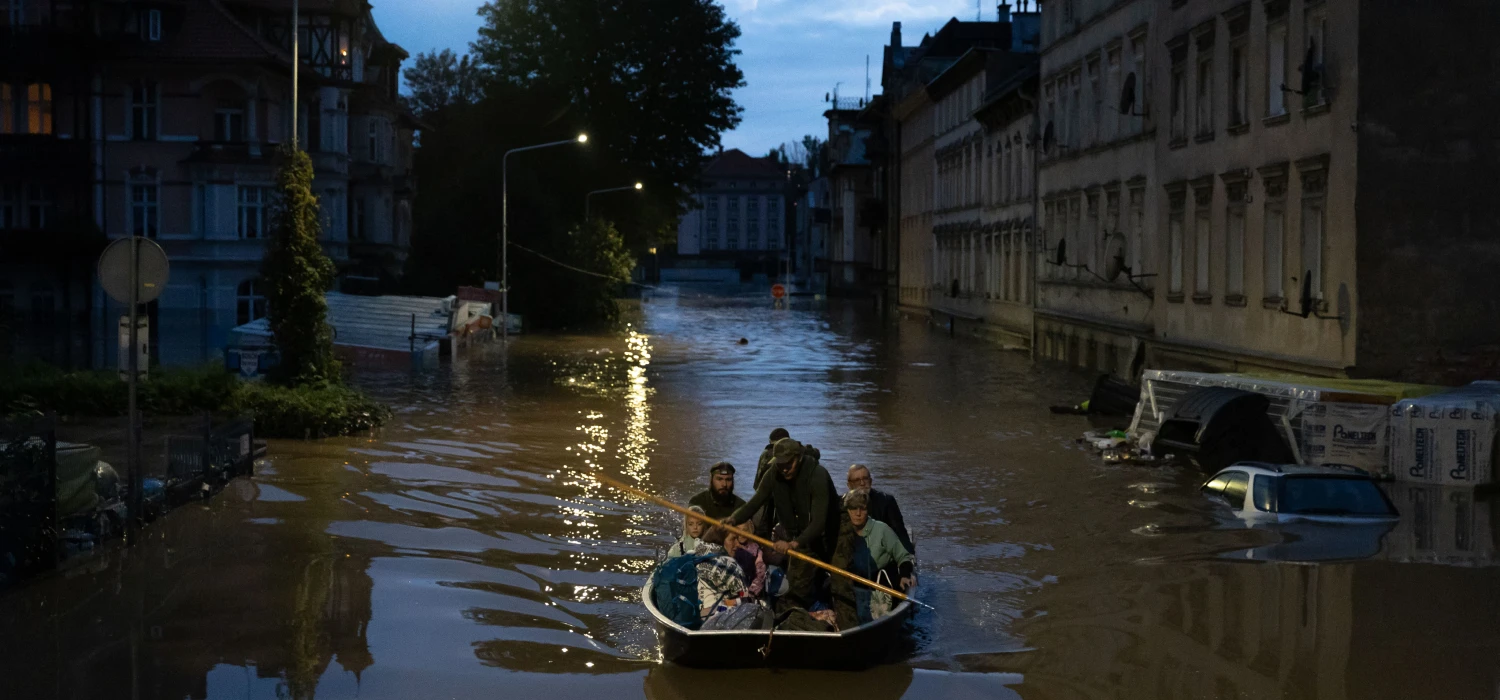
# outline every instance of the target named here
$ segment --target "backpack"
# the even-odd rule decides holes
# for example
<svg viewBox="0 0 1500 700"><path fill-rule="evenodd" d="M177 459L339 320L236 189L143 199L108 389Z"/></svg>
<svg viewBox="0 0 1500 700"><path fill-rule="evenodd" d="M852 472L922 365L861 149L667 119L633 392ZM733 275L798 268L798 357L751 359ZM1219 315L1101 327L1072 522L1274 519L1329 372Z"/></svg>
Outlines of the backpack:
<svg viewBox="0 0 1500 700"><path fill-rule="evenodd" d="M697 589L697 567L699 563L715 558L720 554L712 553L703 555L687 555L670 559L659 567L653 585L652 595L657 608L669 619L682 627L692 630L698 629L701 623L700 601Z"/></svg>

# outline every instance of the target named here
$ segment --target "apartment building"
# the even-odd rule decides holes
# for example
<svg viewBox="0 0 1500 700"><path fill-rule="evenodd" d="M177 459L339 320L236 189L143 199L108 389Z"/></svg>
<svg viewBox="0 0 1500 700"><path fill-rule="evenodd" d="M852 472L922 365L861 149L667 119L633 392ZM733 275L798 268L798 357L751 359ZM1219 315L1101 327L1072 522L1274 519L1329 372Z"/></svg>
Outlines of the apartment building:
<svg viewBox="0 0 1500 700"><path fill-rule="evenodd" d="M1477 145L1481 116L1498 97L1485 87L1496 53L1485 37L1463 32L1444 37L1442 27L1497 16L1497 8L1475 2L1416 7L1348 0L1141 0L1111 3L1065 0L1047 5L1042 62L1043 155L1041 177L1045 241L1038 267L1037 329L1041 356L1128 376L1142 365L1220 370L1251 370L1434 378L1455 361L1485 366L1500 347L1495 297L1475 287L1499 257L1488 198L1463 194L1496 175L1497 153ZM1407 52L1414 36L1434 38L1433 51Z"/></svg>
<svg viewBox="0 0 1500 700"><path fill-rule="evenodd" d="M753 157L737 149L730 149L715 156L705 165L693 196L694 204L680 220L678 230L678 257L731 263L745 274L775 274L785 263L788 248L787 226L795 220L789 210L788 196L790 171L771 158Z"/></svg>
<svg viewBox="0 0 1500 700"><path fill-rule="evenodd" d="M291 4L283 0L205 0L140 3L99 0L11 0L5 20L5 88L0 88L0 112L25 117L0 121L0 140L48 167L5 170L0 188L0 229L111 239L135 235L157 240L172 262L172 278L160 298L147 306L154 359L167 364L200 363L220 357L230 328L266 314L264 287L258 280L272 210L276 147L291 141ZM410 240L412 135L417 125L398 100L399 70L406 53L380 36L366 3L353 0L305 0L299 17L302 69L298 122L301 146L313 157L326 248L346 287L375 288L393 283L402 273ZM11 305L31 307L15 314L33 321L16 335L30 340L57 336L50 355L77 365L112 366L115 360L115 326L124 306L109 300L91 278L99 245L38 251L70 274L51 280L53 294L42 294L46 279L23 279L49 267L35 265L9 283L25 285L30 294L12 295ZM49 300L61 320L43 325ZM89 257L83 269L68 257Z"/></svg>
<svg viewBox="0 0 1500 700"><path fill-rule="evenodd" d="M1032 303L1035 279L1034 223L1038 201L1035 196L1035 152L1039 133L1034 118L1039 91L1037 55L1017 55L1017 65L992 66L986 72L986 92L975 117L984 127L984 155L981 200L983 205L980 250L982 275L976 280L974 298L984 302L970 304L970 313L982 316L1001 342L1017 347L1032 347L1033 322Z"/></svg>

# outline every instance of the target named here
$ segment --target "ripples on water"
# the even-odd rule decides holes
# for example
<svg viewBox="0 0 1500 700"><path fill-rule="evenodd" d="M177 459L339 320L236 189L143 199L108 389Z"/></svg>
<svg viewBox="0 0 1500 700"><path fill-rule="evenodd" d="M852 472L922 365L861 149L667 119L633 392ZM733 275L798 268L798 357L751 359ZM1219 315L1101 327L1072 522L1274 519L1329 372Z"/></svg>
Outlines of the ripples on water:
<svg viewBox="0 0 1500 700"><path fill-rule="evenodd" d="M397 407L397 418L376 436L311 443L277 441L256 479L238 481L211 503L174 512L137 549L111 552L0 598L0 677L23 698L139 697L181 698L650 697L1030 697L1494 697L1498 611L1490 504L1439 490L1394 493L1407 517L1394 529L1329 549L1319 537L1233 528L1196 496L1197 474L1180 468L1106 465L1074 443L1087 421L1049 415L1046 405L1079 401L1091 379L880 315L857 302L770 310L762 299L723 299L664 294L644 304L628 332L599 336L532 336L473 350L457 364L431 373L367 375L359 381ZM740 494L769 431L779 425L820 448L837 483L855 460L871 465L878 487L897 494L918 542L924 598L940 610L916 618L906 662L858 674L695 671L659 665L654 636L636 600L644 575L681 526L675 517L601 487L589 474L601 469L680 502L705 487L707 464L727 458L741 467ZM1322 563L1263 563L1310 555L1333 559Z"/></svg>

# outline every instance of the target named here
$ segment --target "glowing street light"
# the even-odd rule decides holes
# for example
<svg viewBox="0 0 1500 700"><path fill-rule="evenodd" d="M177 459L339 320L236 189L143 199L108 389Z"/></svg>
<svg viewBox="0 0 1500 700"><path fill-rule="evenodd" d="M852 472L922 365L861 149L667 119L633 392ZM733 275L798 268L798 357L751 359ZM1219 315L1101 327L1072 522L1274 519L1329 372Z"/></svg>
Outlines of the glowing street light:
<svg viewBox="0 0 1500 700"><path fill-rule="evenodd" d="M586 196L585 219L586 222L591 220L590 214L591 208L591 198L596 194L633 190L642 192L644 187L643 183L638 181L632 185L626 186L602 189L589 192Z"/></svg>
<svg viewBox="0 0 1500 700"><path fill-rule="evenodd" d="M585 133L581 133L574 139L557 141L517 148L506 151L502 158L502 239L500 247L500 259L498 263L501 280L502 302L502 339L508 339L508 300L509 296L508 273L508 159L514 153L572 144L587 144L589 136Z"/></svg>

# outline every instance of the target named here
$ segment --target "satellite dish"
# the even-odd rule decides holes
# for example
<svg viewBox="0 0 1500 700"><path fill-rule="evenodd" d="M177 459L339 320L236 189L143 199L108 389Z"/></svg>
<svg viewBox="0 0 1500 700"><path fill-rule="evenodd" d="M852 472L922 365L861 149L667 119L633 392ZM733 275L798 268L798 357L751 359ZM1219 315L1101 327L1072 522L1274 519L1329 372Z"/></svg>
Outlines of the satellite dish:
<svg viewBox="0 0 1500 700"><path fill-rule="evenodd" d="M1048 120L1044 128L1042 139L1042 149L1043 153L1050 153L1055 142L1056 138L1054 123Z"/></svg>
<svg viewBox="0 0 1500 700"><path fill-rule="evenodd" d="M1127 272L1126 260L1127 248L1127 241L1124 235L1115 232L1106 239L1106 262L1103 277L1108 281L1114 282L1122 272Z"/></svg>
<svg viewBox="0 0 1500 700"><path fill-rule="evenodd" d="M1067 264L1066 251L1066 240L1059 240L1056 250L1055 259L1055 264L1060 266Z"/></svg>
<svg viewBox="0 0 1500 700"><path fill-rule="evenodd" d="M1136 90L1136 74L1132 72L1125 77L1120 97L1119 106L1119 112L1123 115L1132 115L1134 111Z"/></svg>
<svg viewBox="0 0 1500 700"><path fill-rule="evenodd" d="M1304 271L1300 300L1300 314L1303 318L1307 318L1313 313L1313 300L1311 288L1311 271Z"/></svg>

